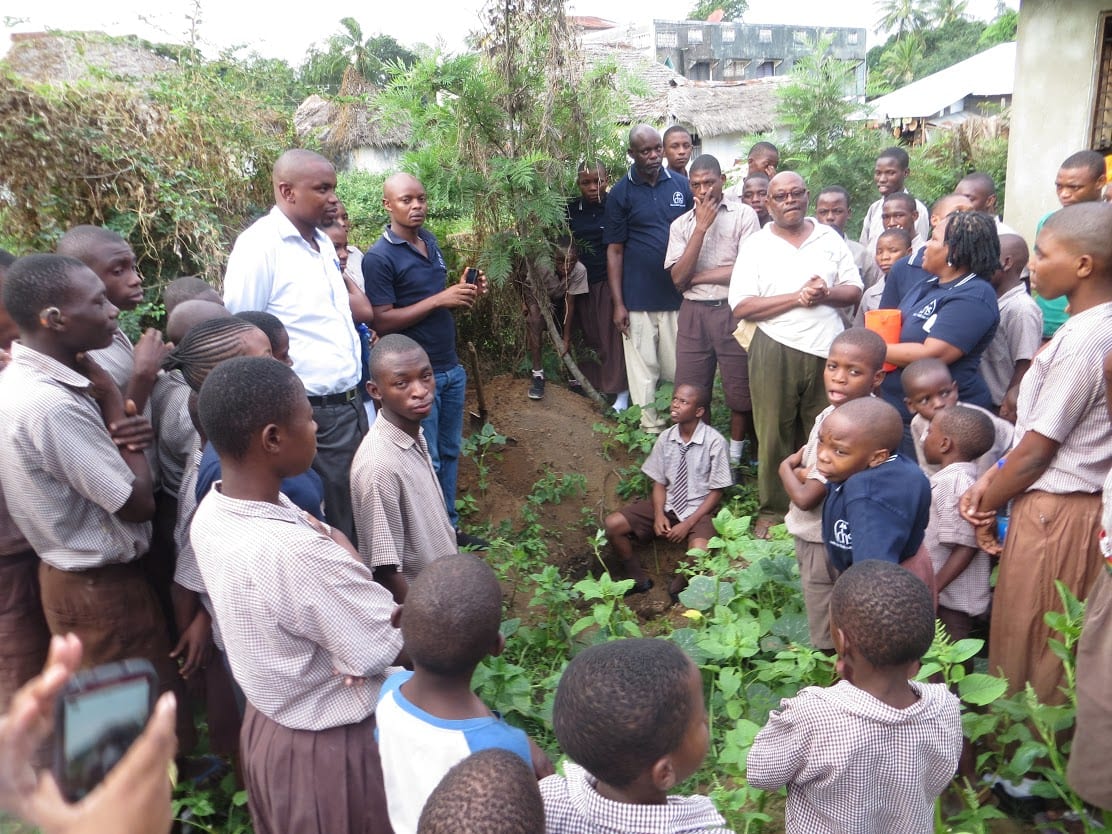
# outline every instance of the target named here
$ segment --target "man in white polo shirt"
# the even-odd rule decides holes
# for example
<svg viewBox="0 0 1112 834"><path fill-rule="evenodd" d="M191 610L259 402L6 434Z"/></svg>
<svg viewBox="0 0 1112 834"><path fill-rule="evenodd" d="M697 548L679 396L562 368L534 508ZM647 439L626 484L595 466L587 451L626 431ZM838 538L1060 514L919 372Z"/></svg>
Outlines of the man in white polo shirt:
<svg viewBox="0 0 1112 834"><path fill-rule="evenodd" d="M360 346L334 246L320 228L334 220L338 211L335 170L325 157L303 149L286 150L275 164L272 176L276 206L239 236L230 256L224 282L225 304L230 311L261 310L279 317L288 332L293 369L304 385L317 423L317 453L313 466L324 482L326 519L354 539L349 480L351 462L368 425L358 390L360 375Z"/></svg>
<svg viewBox="0 0 1112 834"><path fill-rule="evenodd" d="M755 534L763 537L771 525L781 522L790 502L777 474L780 462L800 447L810 432L816 415L828 405L823 378L824 365L832 341L845 327L838 310L855 305L862 295L862 282L851 253L838 232L806 216L809 196L805 181L795 172L778 173L769 184L768 203L773 221L742 243L730 282L729 301L735 316L757 324L748 352L754 422L758 440L758 483L760 504Z"/></svg>

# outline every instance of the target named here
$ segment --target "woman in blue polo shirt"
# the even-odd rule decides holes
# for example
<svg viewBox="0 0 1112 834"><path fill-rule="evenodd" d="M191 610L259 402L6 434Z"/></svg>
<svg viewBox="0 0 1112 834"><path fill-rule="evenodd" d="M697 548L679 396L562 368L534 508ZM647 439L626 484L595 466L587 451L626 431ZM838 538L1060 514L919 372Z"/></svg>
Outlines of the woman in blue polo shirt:
<svg viewBox="0 0 1112 834"><path fill-rule="evenodd" d="M888 345L887 361L899 369L888 374L882 386L882 396L899 409L907 425L911 416L905 405L900 375L903 367L918 359L934 357L945 361L958 388L960 401L988 408L992 407L989 391L979 371L981 356L992 339L999 321L999 311L995 293L989 280L1000 264L999 240L993 218L984 212L961 212L952 214L938 223L925 247L923 266L933 277L913 288L899 303L902 315L901 342Z"/></svg>

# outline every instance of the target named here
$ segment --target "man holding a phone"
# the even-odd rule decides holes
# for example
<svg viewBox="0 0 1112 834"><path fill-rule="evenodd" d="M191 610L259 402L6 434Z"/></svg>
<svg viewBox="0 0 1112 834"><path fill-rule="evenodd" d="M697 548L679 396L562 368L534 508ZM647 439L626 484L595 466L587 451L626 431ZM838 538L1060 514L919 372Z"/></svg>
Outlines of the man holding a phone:
<svg viewBox="0 0 1112 834"><path fill-rule="evenodd" d="M423 227L429 205L425 188L414 176L401 172L385 180L383 204L390 220L379 240L365 254L362 265L366 293L373 306L376 330L381 334L401 333L415 340L428 354L435 377L436 389L432 409L421 423L444 498L446 508L460 545L482 546L486 542L458 531L459 519L455 504L457 473L461 446L467 375L457 355L454 309L470 309L486 288L485 278L476 270L468 268L458 282L449 283L446 263L434 235Z"/></svg>

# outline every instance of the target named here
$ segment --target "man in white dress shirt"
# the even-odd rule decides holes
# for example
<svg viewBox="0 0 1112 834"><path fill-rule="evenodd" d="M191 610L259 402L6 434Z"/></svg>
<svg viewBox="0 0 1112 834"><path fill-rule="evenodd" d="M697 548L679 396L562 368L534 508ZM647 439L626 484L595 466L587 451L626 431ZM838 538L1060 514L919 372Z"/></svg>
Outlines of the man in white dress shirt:
<svg viewBox="0 0 1112 834"><path fill-rule="evenodd" d="M261 310L277 316L288 330L293 368L304 385L318 425L318 450L313 466L324 482L327 521L354 539L349 480L350 463L367 428L367 418L357 389L360 377L360 346L334 246L320 228L334 220L338 211L335 170L326 158L305 149L287 150L275 163L272 175L276 205L238 237L230 256L224 283L225 303L230 311Z"/></svg>

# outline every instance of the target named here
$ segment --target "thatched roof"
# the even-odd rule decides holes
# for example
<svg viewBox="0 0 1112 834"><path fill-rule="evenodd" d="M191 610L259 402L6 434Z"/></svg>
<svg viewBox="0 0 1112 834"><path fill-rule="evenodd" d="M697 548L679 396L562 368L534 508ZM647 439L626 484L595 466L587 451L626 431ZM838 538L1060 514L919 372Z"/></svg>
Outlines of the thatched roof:
<svg viewBox="0 0 1112 834"><path fill-rule="evenodd" d="M314 94L300 104L294 116L294 128L299 139L312 138L319 142L326 153L333 156L346 155L359 148L392 148L407 147L411 138L411 126L390 123L382 118L380 109L374 101L379 90L350 68L344 75L339 94L344 101L342 105Z"/></svg>
<svg viewBox="0 0 1112 834"><path fill-rule="evenodd" d="M98 32L76 33L15 33L11 35L12 45L4 60L8 67L17 75L34 83L68 84L99 75L119 76L130 81L141 81L157 74L178 70L178 64L139 45L112 38Z"/></svg>
<svg viewBox="0 0 1112 834"><path fill-rule="evenodd" d="M644 89L643 94L631 96L626 116L630 122L637 121L664 126L677 123L693 127L702 136L714 136L735 133L761 133L773 130L776 125L777 88L789 80L786 76L735 82L692 81L678 75L668 67L652 59L642 50L620 43L583 43L584 62L590 67L608 60L616 61L620 72L636 80Z"/></svg>

